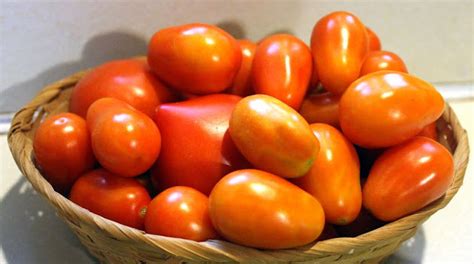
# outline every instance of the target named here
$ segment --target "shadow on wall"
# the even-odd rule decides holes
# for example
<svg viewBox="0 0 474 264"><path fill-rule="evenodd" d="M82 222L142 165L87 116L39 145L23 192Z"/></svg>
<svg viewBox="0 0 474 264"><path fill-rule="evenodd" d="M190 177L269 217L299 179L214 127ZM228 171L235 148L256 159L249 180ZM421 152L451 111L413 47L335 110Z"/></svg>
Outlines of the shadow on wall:
<svg viewBox="0 0 474 264"><path fill-rule="evenodd" d="M392 255L386 259L383 263L386 264L417 264L423 262L423 257L426 245L426 240L425 233L421 225L414 236L403 243L399 249Z"/></svg>

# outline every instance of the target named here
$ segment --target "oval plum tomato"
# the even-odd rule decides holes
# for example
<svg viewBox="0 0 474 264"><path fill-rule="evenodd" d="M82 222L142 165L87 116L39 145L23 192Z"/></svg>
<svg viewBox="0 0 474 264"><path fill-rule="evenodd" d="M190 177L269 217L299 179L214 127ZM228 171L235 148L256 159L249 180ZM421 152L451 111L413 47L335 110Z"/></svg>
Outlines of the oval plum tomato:
<svg viewBox="0 0 474 264"><path fill-rule="evenodd" d="M232 85L232 82L241 65L241 50L239 45L233 37L223 30L215 26L204 24L188 24L162 29L154 34L149 44L148 53L148 61L152 69L160 79L164 81L180 91L195 94L205 94L221 92Z"/></svg>
<svg viewBox="0 0 474 264"><path fill-rule="evenodd" d="M424 127L420 133L419 132L418 136L424 136L432 139L436 141L438 140L438 135L436 122L434 122Z"/></svg>
<svg viewBox="0 0 474 264"><path fill-rule="evenodd" d="M242 53L242 60L240 68L237 74L234 79L233 84L229 91L232 95L233 94L240 96L247 96L251 94L253 90L252 87L250 75L251 74L252 64L254 58L255 52L257 45L249 40L239 40L238 42L240 46Z"/></svg>
<svg viewBox="0 0 474 264"><path fill-rule="evenodd" d="M335 127L339 127L339 104L340 96L327 92L320 94L312 94L306 97L303 101L301 108L299 112L305 119L309 123L325 123L331 125Z"/></svg>
<svg viewBox="0 0 474 264"><path fill-rule="evenodd" d="M103 169L98 169L87 173L78 178L71 189L70 200L82 207L106 218L128 226L140 229L144 229L144 210L151 200L146 189L134 179L121 177L111 173Z"/></svg>
<svg viewBox="0 0 474 264"><path fill-rule="evenodd" d="M377 51L381 50L381 43L379 38L375 32L368 27L366 27L367 34L368 38L368 50L371 51Z"/></svg>
<svg viewBox="0 0 474 264"><path fill-rule="evenodd" d="M252 81L255 92L261 94L266 94L275 97L295 109L299 109L308 88L312 73L312 56L309 47L301 40L291 35L285 34L280 34L267 37L259 43L256 50L251 72Z"/></svg>
<svg viewBox="0 0 474 264"><path fill-rule="evenodd" d="M332 224L343 225L350 223L358 216L362 203L362 198L360 182L360 175L359 160L354 147L336 128L326 124L319 123L310 125L313 132L319 141L320 145L320 150L316 156L314 164L310 170L305 176L293 180L293 182L304 190L316 197L321 204L324 210L327 222Z"/></svg>
<svg viewBox="0 0 474 264"><path fill-rule="evenodd" d="M90 136L84 119L77 115L70 113L63 113L50 116L42 122L36 131L33 142L33 149L36 163L49 183L53 186L56 191L63 193L67 192L78 177L86 171L90 169L94 166L95 160L91 147Z"/></svg>
<svg viewBox="0 0 474 264"><path fill-rule="evenodd" d="M442 145L431 139L424 137L416 137L406 142L391 148L385 152L377 159L372 168L368 178L363 188L363 196L364 206L375 216L379 219L385 221L392 221L415 212L439 198L444 194L453 180L454 170L454 163L451 153Z"/></svg>
<svg viewBox="0 0 474 264"><path fill-rule="evenodd" d="M355 16L347 12L340 11L331 13L319 20L314 27L311 38L311 48L313 56L318 72L319 79L325 89L330 92L336 94L342 94L352 82L358 78L360 73L360 69L368 49L368 39L365 27L361 21Z"/></svg>
<svg viewBox="0 0 474 264"><path fill-rule="evenodd" d="M294 178L302 176L307 173L313 164L315 155L319 150L319 142L313 134L307 122L292 108L275 98L267 95L259 94L243 98L235 107L230 120L229 132L236 146L247 160L257 168L273 173L286 178Z"/></svg>
<svg viewBox="0 0 474 264"><path fill-rule="evenodd" d="M93 151L97 159L102 166L113 173L126 177L133 177L143 173L151 167L156 160L160 152L161 140L160 132L154 122L146 115L123 102L113 98L102 98L93 103L90 107L87 117L87 123L92 125L89 128L91 135L91 139Z"/></svg>
<svg viewBox="0 0 474 264"><path fill-rule="evenodd" d="M378 148L396 145L416 135L427 125L437 120L444 110L444 100L432 85L416 77L404 73L391 71L379 71L362 77L353 83L342 96L339 103L339 119L342 130L351 142L366 148Z"/></svg>
<svg viewBox="0 0 474 264"><path fill-rule="evenodd" d="M290 248L304 245L313 241L321 234L325 223L323 210L317 199L296 186L277 176L263 171L249 169L236 171L227 175L217 183L210 196L209 207L211 220L218 233L228 240L242 245L265 249L279 249Z"/></svg>
<svg viewBox="0 0 474 264"><path fill-rule="evenodd" d="M217 238L217 234L212 225L209 215L209 201L208 197L193 188L180 186L176 186L165 190L154 198L149 205L145 217L145 229L147 233L187 239L198 241L204 241L210 239Z"/></svg>
<svg viewBox="0 0 474 264"><path fill-rule="evenodd" d="M108 62L94 69L83 77L74 88L70 100L70 111L86 118L87 111L91 104L100 98L111 97L121 100L127 103L151 117L154 115L154 110L160 103L167 102L174 100L174 95L152 74L146 61L139 59L128 59Z"/></svg>
<svg viewBox="0 0 474 264"><path fill-rule="evenodd" d="M214 185L225 175L230 172L247 166L246 162L232 141L228 133L229 121L232 111L241 97L225 94L218 94L204 96L177 103L163 104L158 107L155 120L159 127L162 137L162 147L160 156L152 170L152 178L156 188L162 190L174 186L189 186L207 195L211 192Z"/></svg>
<svg viewBox="0 0 474 264"><path fill-rule="evenodd" d="M362 65L360 74L361 76L366 75L373 72L384 70L389 70L402 72L407 73L407 69L403 61L399 56L392 52L386 51L372 51L367 53L366 57Z"/></svg>

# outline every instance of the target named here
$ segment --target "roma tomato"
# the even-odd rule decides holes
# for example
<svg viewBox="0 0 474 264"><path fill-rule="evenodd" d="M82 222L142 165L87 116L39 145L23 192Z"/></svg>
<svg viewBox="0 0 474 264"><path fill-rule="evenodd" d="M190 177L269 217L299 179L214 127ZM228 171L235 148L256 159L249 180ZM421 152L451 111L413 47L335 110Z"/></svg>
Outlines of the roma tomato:
<svg viewBox="0 0 474 264"><path fill-rule="evenodd" d="M361 208L362 200L361 188L359 179L360 175L359 160L354 147L336 128L326 124L319 123L309 125L320 144L320 150L316 156L314 164L308 173L304 176L293 180L294 183L318 199L324 210L327 222L332 224L343 225L350 223L357 217Z"/></svg>
<svg viewBox="0 0 474 264"><path fill-rule="evenodd" d="M312 94L306 97L303 101L301 108L299 112L305 119L309 123L325 123L331 125L335 127L339 127L339 104L340 96L327 92L320 94Z"/></svg>
<svg viewBox="0 0 474 264"><path fill-rule="evenodd" d="M404 73L391 71L379 71L362 77L353 83L342 96L339 103L339 119L342 130L351 142L366 148L378 148L396 145L418 134L427 125L437 120L444 110L444 100L432 85L416 77Z"/></svg>
<svg viewBox="0 0 474 264"><path fill-rule="evenodd" d="M189 186L207 195L211 192L212 188L223 176L232 171L247 166L245 161L233 143L228 133L229 121L232 111L241 97L225 94L219 94L200 97L177 103L163 104L158 107L155 120L159 127L162 137L162 147L160 156L152 170L152 177L157 189L162 190L174 186Z"/></svg>
<svg viewBox="0 0 474 264"><path fill-rule="evenodd" d="M290 248L304 245L313 241L321 234L325 223L323 210L317 199L296 186L277 176L263 171L255 170L239 170L229 174L220 180L213 190L210 196L210 214L212 222L217 231L228 240L242 245L265 249L279 249Z"/></svg>
<svg viewBox="0 0 474 264"><path fill-rule="evenodd" d="M315 156L319 150L319 142L313 134L307 122L292 108L275 98L267 95L258 94L247 97L243 99L236 105L231 117L229 129L232 139L240 151L249 162L257 168L273 173L286 178L294 178L302 176L307 173L313 164Z"/></svg>
<svg viewBox="0 0 474 264"><path fill-rule="evenodd" d="M252 87L250 75L251 73L252 65L257 45L249 40L239 40L238 42L240 46L242 53L242 60L240 68L237 74L234 79L233 84L229 91L232 94L240 96L247 96L251 94L253 90Z"/></svg>
<svg viewBox="0 0 474 264"><path fill-rule="evenodd" d="M254 89L256 93L270 95L280 100L293 108L298 110L306 93L312 74L312 56L309 47L301 40L291 35L285 34L278 34L266 38L258 44L252 67L252 80Z"/></svg>
<svg viewBox="0 0 474 264"><path fill-rule="evenodd" d="M407 73L407 69L403 61L399 56L392 52L386 51L372 51L367 53L366 57L362 65L360 76L363 76L373 72L385 70L389 70L402 72Z"/></svg>
<svg viewBox="0 0 474 264"><path fill-rule="evenodd" d="M42 122L36 131L33 142L33 149L36 163L49 183L53 186L56 191L63 193L68 192L75 180L82 174L93 167L95 160L91 146L90 139L85 120L79 116L71 113L62 113L56 115L50 116Z"/></svg>
<svg viewBox="0 0 474 264"><path fill-rule="evenodd" d="M365 27L361 21L355 16L347 12L340 11L331 13L318 21L314 27L311 38L311 48L313 56L318 72L319 79L323 86L326 90L335 94L342 94L352 82L358 78L360 73L360 69L368 49L368 39Z"/></svg>
<svg viewBox="0 0 474 264"><path fill-rule="evenodd" d="M209 201L208 197L193 188L181 186L177 186L165 190L154 198L149 205L145 217L145 230L147 233L187 239L198 241L204 241L210 239L217 238L217 234L212 225L209 215Z"/></svg>
<svg viewBox="0 0 474 264"><path fill-rule="evenodd" d="M404 143L391 148L385 152L377 159L372 168L363 189L363 198L364 206L375 216L379 219L385 221L393 221L409 214L413 213L439 198L445 193L452 181L454 173L454 165L452 155L445 147L433 140L425 137L416 137Z"/></svg>
<svg viewBox="0 0 474 264"><path fill-rule="evenodd" d="M152 70L156 73L158 77L180 91L195 94L203 94L216 93L224 90L230 87L235 76L240 68L242 53L238 43L231 35L219 28L211 25L203 24L189 24L162 29L154 34L149 44L148 53L148 61Z"/></svg>
<svg viewBox="0 0 474 264"><path fill-rule="evenodd" d="M146 115L123 102L113 98L102 98L93 103L90 107L87 117L87 123L91 125L89 128L91 135L91 139L93 151L99 162L103 167L112 172L125 177L133 177L143 173L151 167L159 155L161 143L161 139L160 132L153 121Z"/></svg>
<svg viewBox="0 0 474 264"><path fill-rule="evenodd" d="M420 133L419 132L418 136L424 136L432 139L436 141L438 140L438 135L436 121L424 127Z"/></svg>
<svg viewBox="0 0 474 264"><path fill-rule="evenodd" d="M106 63L94 69L83 77L74 88L70 100L70 111L86 118L87 111L91 104L100 98L111 97L121 100L127 103L151 117L154 115L154 110L160 103L167 102L174 100L174 95L152 74L146 61L139 59L129 59L127 60L119 60Z"/></svg>
<svg viewBox="0 0 474 264"><path fill-rule="evenodd" d="M381 50L381 43L379 38L375 32L368 27L366 27L367 34L368 38L368 50L371 51L377 51Z"/></svg>
<svg viewBox="0 0 474 264"><path fill-rule="evenodd" d="M70 196L70 200L82 207L106 218L128 226L140 229L144 229L144 211L149 203L150 198L146 189L134 179L121 177L111 173L103 169L98 169L87 173L81 176L74 184L71 190Z"/></svg>

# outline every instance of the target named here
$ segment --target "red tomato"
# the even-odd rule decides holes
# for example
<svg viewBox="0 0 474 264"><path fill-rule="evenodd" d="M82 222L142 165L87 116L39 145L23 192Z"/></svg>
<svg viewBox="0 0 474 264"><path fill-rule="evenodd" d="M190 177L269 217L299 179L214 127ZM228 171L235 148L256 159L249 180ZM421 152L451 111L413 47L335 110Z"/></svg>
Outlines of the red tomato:
<svg viewBox="0 0 474 264"><path fill-rule="evenodd" d="M123 102L113 98L102 98L92 104L88 113L87 118L91 135L92 148L97 159L103 167L112 172L125 177L133 177L143 173L151 167L157 158L160 152L161 139L160 132L153 121L146 115Z"/></svg>
<svg viewBox="0 0 474 264"><path fill-rule="evenodd" d="M217 238L217 235L212 225L209 215L209 201L208 197L192 188L180 186L175 186L164 191L154 198L148 206L145 218L145 229L147 233L180 238L188 239L196 241L204 241L210 239Z"/></svg>
<svg viewBox="0 0 474 264"><path fill-rule="evenodd" d="M293 180L293 182L304 190L316 197L321 204L324 210L327 222L332 224L343 225L350 223L357 217L361 208L362 201L362 197L359 177L360 177L359 159L353 145L335 128L329 125L320 123L310 125L313 132L319 141L320 145L320 150L316 156L314 164L310 170L305 176Z"/></svg>
<svg viewBox="0 0 474 264"><path fill-rule="evenodd" d="M95 160L91 146L90 139L85 120L75 114L69 113L62 113L56 115L50 116L42 122L36 131L33 143L33 147L36 163L45 177L50 183L56 191L64 193L68 191L76 179L83 173L93 167Z"/></svg>
<svg viewBox="0 0 474 264"><path fill-rule="evenodd" d="M438 140L438 135L436 122L434 122L424 127L420 133L419 132L418 136L424 136L432 139L436 141Z"/></svg>
<svg viewBox="0 0 474 264"><path fill-rule="evenodd" d="M375 32L373 31L368 27L366 27L367 34L368 38L368 47L369 51L377 51L381 50L381 43L379 38Z"/></svg>
<svg viewBox="0 0 474 264"><path fill-rule="evenodd" d="M106 63L94 69L83 77L74 88L70 100L70 111L79 115L85 118L88 109L92 103L101 98L108 97L112 97L123 101L127 103L151 117L154 115L154 110L160 103L167 102L174 100L174 95L152 74L145 60L137 59L129 59L127 60L119 60Z"/></svg>
<svg viewBox="0 0 474 264"><path fill-rule="evenodd" d="M389 70L402 72L407 73L407 69L403 61L399 56L394 53L387 51L372 51L367 53L366 57L362 66L360 75L362 76L374 72L384 70Z"/></svg>
<svg viewBox="0 0 474 264"><path fill-rule="evenodd" d="M232 171L245 166L245 161L238 151L227 132L229 125L229 119L236 103L240 100L238 96L223 94L204 96L182 102L159 105L155 120L159 127L162 137L162 147L160 156L152 171L152 176L156 188L161 190L178 185L191 187L207 195L211 192L212 188L223 176Z"/></svg>
<svg viewBox="0 0 474 264"><path fill-rule="evenodd" d="M87 173L81 176L73 185L70 195L70 200L82 207L106 218L128 226L140 229L144 229L144 211L150 200L147 190L134 179L121 177L113 174L103 169L98 169Z"/></svg>
<svg viewBox="0 0 474 264"><path fill-rule="evenodd" d="M320 94L312 94L304 99L299 113L303 116L308 123L325 123L331 125L335 127L339 127L339 104L340 96L327 92Z"/></svg>
<svg viewBox="0 0 474 264"><path fill-rule="evenodd" d="M251 74L252 64L254 58L255 52L257 45L249 40L239 40L238 42L240 46L242 53L242 60L240 68L236 76L235 76L233 84L229 92L236 95L241 96L247 96L251 94L253 89L252 88L250 74Z"/></svg>
<svg viewBox="0 0 474 264"><path fill-rule="evenodd" d="M352 82L358 78L360 73L360 69L368 49L368 39L365 27L361 21L355 16L347 12L333 12L319 20L314 27L311 38L311 48L314 60L317 68L320 81L326 90L335 94L342 94Z"/></svg>
<svg viewBox="0 0 474 264"><path fill-rule="evenodd" d="M285 34L278 34L266 38L259 43L256 50L251 72L253 86L256 93L265 94L272 96L287 104L295 109L299 109L306 92L312 76L312 56L309 47L301 40L291 35Z"/></svg>
<svg viewBox="0 0 474 264"><path fill-rule="evenodd" d="M290 248L305 245L315 240L321 233L324 227L324 212L319 202L312 196L296 186L277 176L263 171L255 170L239 170L229 174L219 181L213 190L210 196L209 206L211 219L214 226L219 233L228 240L242 245L265 249L279 249Z"/></svg>
<svg viewBox="0 0 474 264"><path fill-rule="evenodd" d="M313 89L317 89L319 82L318 71L315 63L313 63L313 69L310 82L310 89L315 90Z"/></svg>
<svg viewBox="0 0 474 264"><path fill-rule="evenodd" d="M363 189L363 196L364 206L379 219L385 221L392 221L415 212L439 198L445 193L452 181L454 173L454 164L452 156L445 147L433 140L425 137L416 137L404 143L389 149L378 158L372 168Z"/></svg>
<svg viewBox="0 0 474 264"><path fill-rule="evenodd" d="M211 25L203 24L189 24L185 25L166 28L156 32L149 43L148 56L148 61L152 69L160 79L168 83L180 91L195 94L205 94L221 92L232 85L232 82L240 67L241 63L241 50L239 45L235 39L226 32L219 28Z"/></svg>
<svg viewBox="0 0 474 264"><path fill-rule="evenodd" d="M427 125L435 121L442 113L444 109L444 100L432 85L416 77L404 73L391 71L379 71L362 77L353 83L342 96L339 103L339 119L342 130L351 142L366 148L376 148L392 146L400 143L416 135Z"/></svg>

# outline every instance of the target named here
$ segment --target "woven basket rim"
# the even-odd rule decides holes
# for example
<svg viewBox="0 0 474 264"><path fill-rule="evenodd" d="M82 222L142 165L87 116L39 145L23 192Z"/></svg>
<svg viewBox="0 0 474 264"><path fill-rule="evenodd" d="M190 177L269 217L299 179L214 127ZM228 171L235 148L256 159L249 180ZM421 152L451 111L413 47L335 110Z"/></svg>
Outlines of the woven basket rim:
<svg viewBox="0 0 474 264"><path fill-rule="evenodd" d="M89 70L85 70L74 74L51 84L42 89L36 97L17 112L14 117L8 136L8 143L13 156L19 168L38 192L48 200L61 215L71 215L83 224L97 227L108 235L118 240L131 240L141 243L145 243L153 247L157 247L171 255L190 260L205 261L234 261L253 260L261 258L272 261L287 261L329 257L351 254L354 250L370 248L375 251L380 244L385 245L406 235L409 230L412 236L420 224L437 211L445 207L457 192L462 184L469 156L469 148L466 130L462 128L454 112L447 102L443 117L453 128L453 134L458 144L453 154L455 162L455 172L454 179L445 195L430 205L411 215L407 216L364 234L354 237L342 237L325 240L304 247L284 250L261 250L250 248L219 240L210 240L203 242L197 242L183 239L147 234L143 231L126 226L104 218L89 211L75 204L62 195L54 191L50 184L44 179L32 162L32 143L27 134L31 130L35 115L42 106L56 99L61 92L74 86Z"/></svg>

